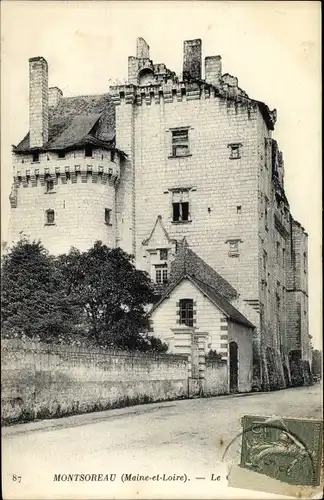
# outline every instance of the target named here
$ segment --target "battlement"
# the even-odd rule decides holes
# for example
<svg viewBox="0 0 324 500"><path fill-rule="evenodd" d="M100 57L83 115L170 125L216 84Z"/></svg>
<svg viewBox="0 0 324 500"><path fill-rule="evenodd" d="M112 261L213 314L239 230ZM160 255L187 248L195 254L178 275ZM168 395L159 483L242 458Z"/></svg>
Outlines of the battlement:
<svg viewBox="0 0 324 500"><path fill-rule="evenodd" d="M13 187L9 199L12 208L17 208L18 188L35 188L42 185L46 188L47 184L52 182L52 188L48 190L48 194L56 193L55 186L68 184L91 183L100 184L110 186L115 189L120 179L120 166L119 161L115 162L107 159L95 158L85 158L80 156L80 158L70 159L62 163L62 160L41 161L36 163L20 163L17 158L13 166L14 173L13 178Z"/></svg>
<svg viewBox="0 0 324 500"><path fill-rule="evenodd" d="M114 86L110 87L110 93L113 101L116 105L120 104L123 99L127 103L132 103L141 104L144 100L148 105L153 101L159 105L161 99L165 102L170 102L197 99L206 99L218 97L222 97L228 100L235 100L236 102L249 103L253 106L253 100L248 97L246 93L237 87L224 83L217 88L203 81L197 82L180 82L174 81L163 84L151 84L144 87L136 86L131 84L119 86Z"/></svg>
<svg viewBox="0 0 324 500"><path fill-rule="evenodd" d="M110 94L113 101L116 106L123 104L132 104L138 106L165 103L183 102L193 100L206 100L221 99L227 107L234 106L237 111L239 107L246 109L249 115L259 108L266 122L269 129L273 131L277 118L277 114L275 109L271 111L264 103L249 98L247 94L239 88L233 86L228 83L223 83L218 88L203 81L199 82L177 82L173 81L165 84L153 84L141 87L130 84L110 87Z"/></svg>
<svg viewBox="0 0 324 500"><path fill-rule="evenodd" d="M155 104L180 102L192 100L203 100L219 98L223 100L227 107L235 106L236 110L240 107L246 109L249 115L258 108L263 116L269 130L273 130L277 119L276 110L270 111L267 105L250 98L246 92L239 87L237 78L227 73L222 76L222 66L221 55L205 57L205 79L202 78L201 63L201 52L202 48L201 39L184 41L184 54L182 78L177 77L175 73L168 69L164 63L154 64L149 57L149 50L144 48L149 46L141 39L139 46L143 48L137 51L137 57L132 56L128 57L128 83L110 87L110 95L115 105L126 104L131 104L139 106Z"/></svg>
<svg viewBox="0 0 324 500"><path fill-rule="evenodd" d="M109 162L109 165L104 165L98 161L88 161L84 160L75 165L43 167L16 170L14 177L17 187L21 185L26 188L29 184L29 180L31 186L35 185L36 187L38 177L41 182L44 177L55 178L61 177L63 183L65 178L70 177L73 184L73 180L79 172L82 182L88 182L89 174L92 179L92 182L100 182L104 184L107 182L112 185L116 184L120 178L120 169L113 162Z"/></svg>

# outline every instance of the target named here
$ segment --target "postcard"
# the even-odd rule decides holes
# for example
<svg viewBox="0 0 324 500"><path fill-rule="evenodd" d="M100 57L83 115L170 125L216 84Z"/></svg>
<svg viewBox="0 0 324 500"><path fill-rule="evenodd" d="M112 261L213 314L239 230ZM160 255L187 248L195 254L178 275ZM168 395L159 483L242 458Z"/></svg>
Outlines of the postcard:
<svg viewBox="0 0 324 500"><path fill-rule="evenodd" d="M320 2L163 1L4 1L1 7L1 283L1 365L2 481L5 500L125 499L320 498L323 490L321 211L321 85Z"/></svg>

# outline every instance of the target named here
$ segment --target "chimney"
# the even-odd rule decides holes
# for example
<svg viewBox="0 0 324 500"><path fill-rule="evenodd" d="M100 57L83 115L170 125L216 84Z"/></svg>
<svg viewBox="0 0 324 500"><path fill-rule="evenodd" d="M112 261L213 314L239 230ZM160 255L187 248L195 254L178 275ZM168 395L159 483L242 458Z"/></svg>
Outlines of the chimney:
<svg viewBox="0 0 324 500"><path fill-rule="evenodd" d="M48 102L48 106L51 107L56 107L58 104L61 98L62 96L63 98L63 92L57 87L53 87L49 88Z"/></svg>
<svg viewBox="0 0 324 500"><path fill-rule="evenodd" d="M150 56L149 53L150 48L146 41L143 38L139 37L138 39L137 37L136 52L136 58L141 59L149 59Z"/></svg>
<svg viewBox="0 0 324 500"><path fill-rule="evenodd" d="M133 56L129 56L128 59L128 82L129 84L138 85L138 76L139 66L139 62L137 58Z"/></svg>
<svg viewBox="0 0 324 500"><path fill-rule="evenodd" d="M222 74L222 61L221 56L217 55L219 56L210 56L205 58L205 79L206 83L216 86L216 87L219 86L220 81Z"/></svg>
<svg viewBox="0 0 324 500"><path fill-rule="evenodd" d="M184 41L183 66L183 81L188 81L197 79L201 79L202 53L202 44L201 39L196 39L194 40L190 40Z"/></svg>
<svg viewBox="0 0 324 500"><path fill-rule="evenodd" d="M30 140L30 147L42 147L48 140L48 68L47 61L42 57L29 58L29 118Z"/></svg>

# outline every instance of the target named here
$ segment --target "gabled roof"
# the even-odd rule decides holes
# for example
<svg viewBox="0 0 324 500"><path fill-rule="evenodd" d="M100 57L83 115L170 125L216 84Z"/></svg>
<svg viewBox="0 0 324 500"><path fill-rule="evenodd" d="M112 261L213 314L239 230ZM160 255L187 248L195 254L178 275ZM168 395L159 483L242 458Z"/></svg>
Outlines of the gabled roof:
<svg viewBox="0 0 324 500"><path fill-rule="evenodd" d="M218 293L215 289L200 281L192 277L191 280L202 292L205 295L226 315L228 319L241 324L254 328L254 325L241 313L226 299Z"/></svg>
<svg viewBox="0 0 324 500"><path fill-rule="evenodd" d="M154 305L149 314L151 314L169 295L183 279L188 279L217 307L222 311L229 320L242 324L254 329L254 325L229 302L238 297L238 292L228 282L206 263L194 252L189 247L184 237L178 248L178 253L171 265L170 282L162 293L160 300Z"/></svg>
<svg viewBox="0 0 324 500"><path fill-rule="evenodd" d="M234 287L211 267L190 248L185 238L178 244L178 249L177 254L171 266L170 279L170 286L180 278L185 275L195 278L214 288L224 297L230 300L237 297L238 293Z"/></svg>
<svg viewBox="0 0 324 500"><path fill-rule="evenodd" d="M169 244L175 244L176 240L170 238L169 234L168 233L163 224L161 215L158 215L152 230L149 236L144 241L143 239L142 245L147 246L155 239L162 240L168 243ZM165 246L165 244L163 244L163 249Z"/></svg>
<svg viewBox="0 0 324 500"><path fill-rule="evenodd" d="M93 95L61 98L56 107L49 107L49 134L48 141L41 149L45 151L67 149L75 147L80 147L85 144L90 143L96 144L109 149L114 146L115 132L115 107L109 94L103 94L99 95ZM26 153L30 151L29 132L13 151L18 153Z"/></svg>

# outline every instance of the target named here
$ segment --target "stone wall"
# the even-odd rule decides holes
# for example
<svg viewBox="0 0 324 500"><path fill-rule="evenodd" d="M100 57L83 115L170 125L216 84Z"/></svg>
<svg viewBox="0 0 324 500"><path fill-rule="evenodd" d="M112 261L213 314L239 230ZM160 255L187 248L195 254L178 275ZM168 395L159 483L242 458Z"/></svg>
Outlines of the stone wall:
<svg viewBox="0 0 324 500"><path fill-rule="evenodd" d="M136 251L136 265L149 271L150 262L142 243L150 234L158 215L162 216L163 224L171 238L179 240L186 236L189 246L202 258L243 294L246 299L257 300L258 276L257 260L258 254L258 211L256 191L258 174L257 165L257 110L248 111L243 104L235 105L220 98L210 96L204 98L188 96L182 99L161 97L159 104L153 102L148 106L144 100L141 105L135 104L135 131ZM172 218L172 189L189 188L189 223L173 223ZM178 127L189 127L190 156L174 158L171 153L171 130ZM239 240L239 256L234 258L229 255L229 240ZM230 159L231 152L230 143L241 143L240 159ZM127 113L127 107L122 103L116 107L116 116ZM117 125L116 134L118 146L119 129Z"/></svg>
<svg viewBox="0 0 324 500"><path fill-rule="evenodd" d="M203 384L204 392L204 396L214 396L228 393L228 365L226 361L220 363L212 360L206 360L205 371L205 379Z"/></svg>
<svg viewBox="0 0 324 500"><path fill-rule="evenodd" d="M51 252L55 254L67 252L72 245L82 250L88 250L97 239L111 247L116 247L116 229L115 186L120 176L120 166L118 156L112 162L110 152L98 149L93 151L93 157L85 157L84 150L67 152L65 158L60 159L56 153L39 153L39 162L33 162L32 155L14 156L14 186L10 199L12 207L11 214L11 227L10 242L18 239L21 232L34 239L40 239L45 247ZM55 210L55 219L54 224L47 224L46 215L46 210ZM105 209L110 210L111 223L106 225L105 216ZM47 183L50 179L54 182L53 189L47 190Z"/></svg>
<svg viewBox="0 0 324 500"><path fill-rule="evenodd" d="M17 341L2 341L2 379L1 383L2 411L2 421L6 423L56 417L143 403L188 397L188 370L186 357L181 356L102 351L98 349L86 350L74 347L51 347L34 343L23 344Z"/></svg>

